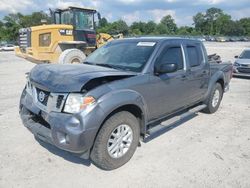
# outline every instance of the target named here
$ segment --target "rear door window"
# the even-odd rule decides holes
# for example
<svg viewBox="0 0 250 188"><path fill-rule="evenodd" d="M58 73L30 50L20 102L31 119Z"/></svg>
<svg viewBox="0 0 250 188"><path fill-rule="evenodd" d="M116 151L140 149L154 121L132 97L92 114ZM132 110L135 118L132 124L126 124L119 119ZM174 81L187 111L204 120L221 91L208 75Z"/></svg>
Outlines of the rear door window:
<svg viewBox="0 0 250 188"><path fill-rule="evenodd" d="M187 53L190 66L191 67L195 67L200 66L202 62L202 58L201 53L202 55L201 49L197 46L193 46L189 45L191 46L187 46Z"/></svg>

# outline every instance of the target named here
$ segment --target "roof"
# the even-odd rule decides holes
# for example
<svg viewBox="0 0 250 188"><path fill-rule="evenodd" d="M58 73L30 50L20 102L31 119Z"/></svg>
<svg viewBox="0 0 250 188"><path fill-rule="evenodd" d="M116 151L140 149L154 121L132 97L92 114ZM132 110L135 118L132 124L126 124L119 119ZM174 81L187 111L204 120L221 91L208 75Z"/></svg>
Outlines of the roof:
<svg viewBox="0 0 250 188"><path fill-rule="evenodd" d="M69 7L61 9L59 8L55 10L58 11L63 11L71 9L76 9L88 11L95 12L97 11L94 9L81 7L69 6Z"/></svg>
<svg viewBox="0 0 250 188"><path fill-rule="evenodd" d="M133 37L121 39L122 40L132 41L136 41L140 42L139 41L143 42L143 41L147 42L151 41L149 42L157 42L169 40L180 40L189 41L198 42L196 41L201 42L197 39L188 38L180 37L172 37L156 36L143 36L141 37ZM116 39L115 41L117 41Z"/></svg>

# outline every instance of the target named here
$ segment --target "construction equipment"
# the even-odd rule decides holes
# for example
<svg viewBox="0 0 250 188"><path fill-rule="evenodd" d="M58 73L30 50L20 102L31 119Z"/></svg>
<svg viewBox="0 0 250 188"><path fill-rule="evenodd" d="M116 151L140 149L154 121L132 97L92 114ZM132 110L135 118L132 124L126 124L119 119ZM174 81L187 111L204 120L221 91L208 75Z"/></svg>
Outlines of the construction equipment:
<svg viewBox="0 0 250 188"><path fill-rule="evenodd" d="M35 63L60 63L64 64L69 63L78 63L83 62L87 55L94 51L96 48L101 46L108 41L113 40L113 38L110 34L101 33L97 35L95 28L96 23L95 17L101 18L100 14L96 10L92 9L73 7L72 6L65 9L56 9L55 11L51 11L52 18L53 20L53 24L36 26L28 28L23 28L19 30L19 47L15 48L16 55L23 58Z"/></svg>

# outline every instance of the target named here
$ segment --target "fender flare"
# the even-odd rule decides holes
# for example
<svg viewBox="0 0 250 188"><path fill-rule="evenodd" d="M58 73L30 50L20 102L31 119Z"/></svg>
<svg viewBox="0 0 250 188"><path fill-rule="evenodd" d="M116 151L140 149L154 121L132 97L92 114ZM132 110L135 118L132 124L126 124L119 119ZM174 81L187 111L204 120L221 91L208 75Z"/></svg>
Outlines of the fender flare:
<svg viewBox="0 0 250 188"><path fill-rule="evenodd" d="M118 90L108 93L100 98L98 101L98 105L102 110L104 114L104 116L102 122L104 122L109 115L114 111L124 106L129 105L134 105L138 107L141 110L142 114L142 122L141 129L145 134L146 128L145 124L146 125L148 114L147 109L147 105L143 97L137 92L133 90L125 89L123 90Z"/></svg>
<svg viewBox="0 0 250 188"><path fill-rule="evenodd" d="M219 81L217 80L223 80L224 84L225 83L225 79L224 74L222 71L220 71L216 72L216 73L211 76L213 77L211 77L209 82L207 91L204 97L204 100L206 100L210 93L213 87L216 83L217 82ZM222 86L223 88L225 87L223 86Z"/></svg>

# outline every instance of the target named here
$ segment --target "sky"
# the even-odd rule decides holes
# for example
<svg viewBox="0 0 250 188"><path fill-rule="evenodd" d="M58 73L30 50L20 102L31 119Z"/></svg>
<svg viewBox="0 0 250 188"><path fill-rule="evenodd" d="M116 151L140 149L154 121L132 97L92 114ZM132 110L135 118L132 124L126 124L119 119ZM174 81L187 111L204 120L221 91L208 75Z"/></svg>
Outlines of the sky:
<svg viewBox="0 0 250 188"><path fill-rule="evenodd" d="M152 20L158 23L163 16L167 15L171 15L175 20L178 26L182 26L186 25L191 26L193 22L192 17L198 12L205 12L206 9L213 7L221 8L224 12L231 15L234 20L239 19L243 17L250 17L250 0L0 0L0 18L2 18L9 13L13 13L20 12L24 14L28 14L34 11L48 11L49 8L53 9L56 8L64 8L68 6L78 6L82 7L95 8L101 13L102 17L106 17L110 22L120 19L124 20L129 24L135 21L147 21Z"/></svg>

